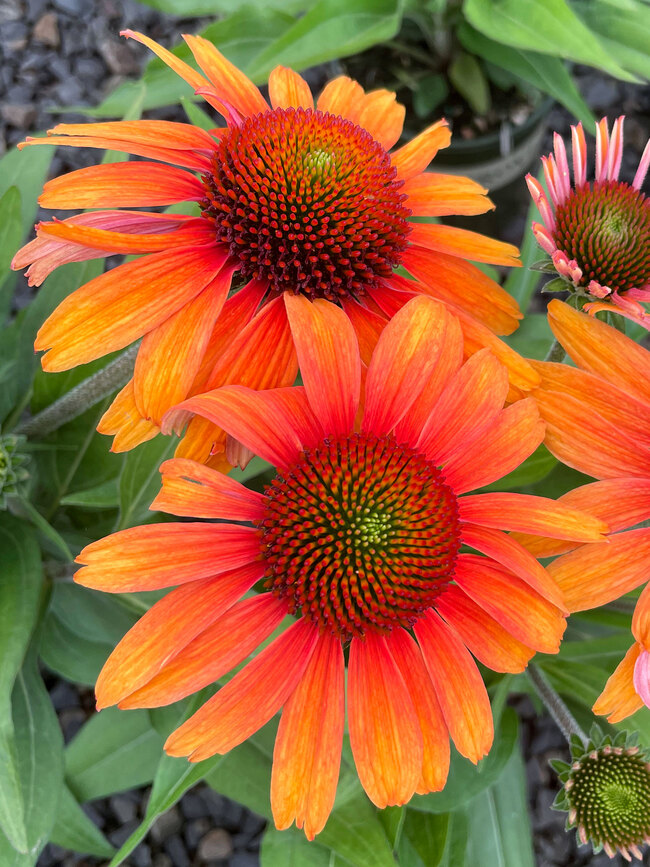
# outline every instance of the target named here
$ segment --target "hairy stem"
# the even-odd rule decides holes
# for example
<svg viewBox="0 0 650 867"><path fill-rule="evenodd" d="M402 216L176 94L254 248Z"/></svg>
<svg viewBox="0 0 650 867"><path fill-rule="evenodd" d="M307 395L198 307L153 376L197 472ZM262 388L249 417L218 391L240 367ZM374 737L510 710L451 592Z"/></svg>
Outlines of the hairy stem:
<svg viewBox="0 0 650 867"><path fill-rule="evenodd" d="M544 674L538 666L531 664L527 668L527 673L541 699L556 723L569 743L571 735L577 735L582 741L585 746L588 742L588 738L559 695L553 688Z"/></svg>

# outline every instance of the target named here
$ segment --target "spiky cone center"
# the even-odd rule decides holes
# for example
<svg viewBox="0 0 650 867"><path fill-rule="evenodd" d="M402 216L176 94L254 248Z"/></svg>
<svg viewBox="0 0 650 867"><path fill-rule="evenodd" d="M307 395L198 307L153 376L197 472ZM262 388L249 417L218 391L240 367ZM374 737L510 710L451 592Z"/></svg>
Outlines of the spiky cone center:
<svg viewBox="0 0 650 867"><path fill-rule="evenodd" d="M650 835L650 768L644 755L636 748L620 748L604 747L584 755L573 764L564 788L569 807L570 823L582 829L581 836L609 850L615 849L626 850L631 847L642 845Z"/></svg>
<svg viewBox="0 0 650 867"><path fill-rule="evenodd" d="M557 207L554 241L558 249L565 253L569 260L575 260L582 272L578 285L586 287L592 280L604 287L619 292L634 288L642 288L650 282L650 199L629 185L620 181L608 180L584 185L572 191L564 203Z"/></svg>
<svg viewBox="0 0 650 867"><path fill-rule="evenodd" d="M404 195L387 151L366 131L345 118L310 109L278 109L248 118L224 132L212 159L212 172L203 178L207 198L201 203L204 216L213 221L218 241L227 244L244 277L268 280L271 289L333 299L358 295L392 273L405 246L410 211L403 206Z"/></svg>
<svg viewBox="0 0 650 867"><path fill-rule="evenodd" d="M437 466L410 447L398 443L393 436L356 435L324 441L317 447L303 451L299 460L265 489L266 515L260 526L267 588L287 602L291 613L308 618L343 641L374 631L385 634L396 626L411 627L452 579L460 538L457 499Z"/></svg>

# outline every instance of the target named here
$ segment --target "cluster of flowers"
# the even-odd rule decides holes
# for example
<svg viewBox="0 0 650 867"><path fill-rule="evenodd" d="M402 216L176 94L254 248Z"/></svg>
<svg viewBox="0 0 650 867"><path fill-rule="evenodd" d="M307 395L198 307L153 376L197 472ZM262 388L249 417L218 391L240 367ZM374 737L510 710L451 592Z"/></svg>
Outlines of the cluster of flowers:
<svg viewBox="0 0 650 867"><path fill-rule="evenodd" d="M171 430L183 435L175 458L162 464L162 488L151 508L196 520L129 528L90 545L79 556L78 583L114 594L174 587L130 631L110 656L97 682L97 707L153 707L168 704L216 681L255 655L168 739L167 752L196 761L234 748L282 710L274 751L271 803L278 828L297 822L311 840L323 827L334 802L346 715L354 761L368 797L381 808L445 786L452 738L459 753L477 763L494 739L490 702L475 660L498 672L521 672L536 651L557 653L568 613L615 599L643 582L650 549L650 528L626 529L650 518L650 353L615 329L557 299L549 307L550 326L577 366L526 361L499 338L514 331L521 316L514 299L472 262L518 266L516 247L423 218L478 214L494 207L482 187L468 179L424 171L451 135L443 120L397 150L405 112L388 91L367 92L346 76L332 80L315 100L304 78L280 66L270 75L267 98L207 41L186 36L201 73L141 34L128 31L183 77L228 123L214 130L154 120L55 126L50 137L27 142L119 149L146 159L86 168L47 182L39 203L45 207L100 209L37 225L37 235L13 260L37 286L58 265L114 254L143 254L77 288L51 315L36 337L46 371L66 370L142 340L131 380L117 396L98 427L120 452ZM545 222L534 231L560 275L593 301L592 313L607 306L643 322L648 292L648 200L639 192L650 157L648 149L632 186L619 182L623 122L618 120L610 141L604 122L598 128L596 182L587 184L585 138L579 127L574 134L575 189L561 140L544 166L550 201L537 181L528 180ZM617 721L650 701L650 589L640 597L632 625L635 641L594 708ZM519 493L471 493L515 470L543 442L563 462L599 479L555 501ZM260 493L226 475L255 455L275 466L275 476ZM196 202L199 216L142 209ZM557 557L544 569L538 557Z"/></svg>

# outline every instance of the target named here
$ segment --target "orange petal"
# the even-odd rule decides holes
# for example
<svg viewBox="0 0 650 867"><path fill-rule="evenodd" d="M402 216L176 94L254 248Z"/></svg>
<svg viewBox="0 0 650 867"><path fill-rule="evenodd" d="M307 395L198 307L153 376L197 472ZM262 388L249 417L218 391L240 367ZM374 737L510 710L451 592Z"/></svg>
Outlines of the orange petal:
<svg viewBox="0 0 650 867"><path fill-rule="evenodd" d="M405 682L388 648L384 636L369 631L363 639L355 638L351 642L348 669L348 713L350 744L361 783L371 801L380 808L406 803L414 793L421 777L423 754L423 740L418 719Z"/></svg>
<svg viewBox="0 0 650 867"><path fill-rule="evenodd" d="M185 222L176 230L155 234L140 234L125 232L118 232L81 225L70 221L42 222L36 225L38 235L50 237L113 254L119 253L126 254L151 253L177 247L195 246L214 243L214 231L205 219L197 219Z"/></svg>
<svg viewBox="0 0 650 867"><path fill-rule="evenodd" d="M318 639L318 629L314 624L301 618L279 636L169 737L165 745L166 752L173 756L188 756L191 762L200 761L217 753L224 754L247 738L265 724L289 698L302 678Z"/></svg>
<svg viewBox="0 0 650 867"><path fill-rule="evenodd" d="M640 644L636 643L630 647L623 659L608 680L603 691L594 704L592 709L595 714L607 716L608 722L613 724L621 721L642 708L643 704L642 700L635 690L633 681L634 669L637 660L642 650Z"/></svg>
<svg viewBox="0 0 650 867"><path fill-rule="evenodd" d="M482 436L465 446L459 444L458 452L449 459L444 468L444 475L456 493L460 494L493 482L515 469L541 444L544 436L544 425L540 418L534 401L529 398L520 401L502 411L497 418L496 423L485 431Z"/></svg>
<svg viewBox="0 0 650 867"><path fill-rule="evenodd" d="M354 330L345 312L326 300L309 301L306 297L285 293L284 299L298 357L302 378L309 401L326 434L342 436L351 432L359 402L361 367L358 344Z"/></svg>
<svg viewBox="0 0 650 867"><path fill-rule="evenodd" d="M264 500L261 494L254 490L250 490L236 480L194 461L176 458L164 462L161 466L162 488L151 505L151 509L162 511L176 515L200 518L218 518L236 521L260 521L264 516Z"/></svg>
<svg viewBox="0 0 650 867"><path fill-rule="evenodd" d="M332 635L325 633L320 636L302 679L286 703L281 718L274 749L271 782L271 806L276 827L281 830L288 828L295 819L297 828L303 828L309 841L322 830L333 807L338 780L345 714L345 664L340 640Z"/></svg>
<svg viewBox="0 0 650 867"><path fill-rule="evenodd" d="M317 101L317 109L322 112L340 116L357 123L364 97L363 88L355 81L346 76L339 76L326 84Z"/></svg>
<svg viewBox="0 0 650 867"><path fill-rule="evenodd" d="M205 195L204 187L194 175L182 169L153 162L138 161L106 164L79 169L46 182L38 201L42 208L67 209L167 205L185 201L200 201Z"/></svg>
<svg viewBox="0 0 650 867"><path fill-rule="evenodd" d="M254 651L280 624L287 612L286 603L269 593L263 593L235 603L182 648L173 658L167 660L159 672L142 686L119 702L119 708L126 709L140 707L159 707L179 700L215 682ZM220 581L228 576L219 576Z"/></svg>
<svg viewBox="0 0 650 867"><path fill-rule="evenodd" d="M117 395L97 426L97 431L102 434L113 435L114 440L110 451L119 452L127 451L155 437L160 431L159 426L141 416L135 404L133 381L132 378Z"/></svg>
<svg viewBox="0 0 650 867"><path fill-rule="evenodd" d="M598 375L644 402L650 404L650 352L619 331L587 314L579 312L554 298L548 306L549 323L555 335L578 366Z"/></svg>
<svg viewBox="0 0 650 867"><path fill-rule="evenodd" d="M481 607L471 600L459 587L451 585L437 598L435 608L450 626L457 631L463 642L477 659L493 671L515 673L523 671L535 652L517 639Z"/></svg>
<svg viewBox="0 0 650 867"><path fill-rule="evenodd" d="M75 573L74 579L85 586L116 593L158 589L182 584L213 576L234 569L255 563L261 557L258 532L252 528L226 524L213 525L202 523L166 523L153 525L146 525L119 531L85 547L74 561L86 567Z"/></svg>
<svg viewBox="0 0 650 867"><path fill-rule="evenodd" d="M353 327L358 341L361 360L367 367L370 361L378 340L387 322L386 318L363 306L351 298L341 298L341 304Z"/></svg>
<svg viewBox="0 0 650 867"><path fill-rule="evenodd" d="M97 680L96 691L98 709L115 704L150 680L191 641L231 607L258 579L261 568L253 569L248 568L178 587L153 605L127 633L108 658Z"/></svg>
<svg viewBox="0 0 650 867"><path fill-rule="evenodd" d="M448 316L444 306L424 297L418 297L411 301L393 317L380 336L368 370L365 393L365 408L362 429L380 436L390 431L408 411L410 406L421 393L432 372L443 345Z"/></svg>
<svg viewBox="0 0 650 867"><path fill-rule="evenodd" d="M449 736L440 705L420 650L417 644L403 628L396 628L386 638L386 644L406 684L418 718L423 739L423 762L420 780L416 790L420 794L441 790L445 785L448 774L450 757Z"/></svg>
<svg viewBox="0 0 650 867"><path fill-rule="evenodd" d="M282 108L296 108L313 109L314 105L312 93L306 81L297 73L291 69L280 65L274 68L270 74L268 82L269 96L273 109Z"/></svg>
<svg viewBox="0 0 650 867"><path fill-rule="evenodd" d="M441 119L429 127L409 142L391 154L391 160L397 171L397 177L405 181L419 174L424 171L440 149L448 147L451 140L451 133L446 120Z"/></svg>
<svg viewBox="0 0 650 867"><path fill-rule="evenodd" d="M421 433L417 446L427 454L436 456L436 463L443 464L449 455L455 452L468 433L474 435L479 431L491 425L503 407L509 388L507 369L487 350L482 350L471 357L450 381L441 395Z"/></svg>
<svg viewBox="0 0 650 867"><path fill-rule="evenodd" d="M549 572L562 591L566 605L570 611L578 611L601 606L632 590L648 578L648 562L650 558L650 529L644 528L611 535L605 545L585 545L554 560L547 568Z"/></svg>
<svg viewBox="0 0 650 867"><path fill-rule="evenodd" d="M552 537L582 542L594 542L603 541L603 534L609 531L605 522L584 512L570 507L560 502L532 495L504 492L496 492L467 496L459 500L459 514L461 521L494 528L547 535Z"/></svg>
<svg viewBox="0 0 650 867"><path fill-rule="evenodd" d="M411 244L452 256L457 256L476 262L488 263L509 266L521 266L518 249L513 245L492 239L478 233L442 224L411 224L411 231L408 238Z"/></svg>
<svg viewBox="0 0 650 867"><path fill-rule="evenodd" d="M212 43L200 36L183 34L183 38L189 47L199 66L211 82L213 91L226 108L234 108L240 116L246 117L267 112L269 107L255 84L220 52Z"/></svg>
<svg viewBox="0 0 650 867"><path fill-rule="evenodd" d="M631 626L632 632L635 638L642 646L646 647L650 646L650 584L648 584L641 593L636 603Z"/></svg>
<svg viewBox="0 0 650 867"><path fill-rule="evenodd" d="M483 681L476 665L456 632L430 609L413 627L439 701L447 727L458 751L475 764L490 750L493 739L493 723L490 702Z"/></svg>
<svg viewBox="0 0 650 867"><path fill-rule="evenodd" d="M195 91L201 88L209 87L209 82L198 72L175 55L153 40L146 36L138 32L128 29L120 32L120 35L133 39L147 46L169 67L188 83Z"/></svg>
<svg viewBox="0 0 650 867"><path fill-rule="evenodd" d="M405 117L405 107L396 101L395 93L382 89L365 94L360 110L358 124L365 129L388 151L395 144L401 136Z"/></svg>
<svg viewBox="0 0 650 867"><path fill-rule="evenodd" d="M172 407L186 398L199 369L216 320L223 306L230 288L234 264L226 264L197 296L158 326L146 334L138 351L133 377L135 402L142 416L161 425L164 414Z"/></svg>
<svg viewBox="0 0 650 867"><path fill-rule="evenodd" d="M470 554L461 554L457 559L454 576L456 584L478 605L499 623L512 635L522 643L540 652L554 653L558 651L566 623L559 609L542 597L515 575L488 558Z"/></svg>
<svg viewBox="0 0 650 867"><path fill-rule="evenodd" d="M138 120L134 121L126 121L72 124L58 124L48 131L48 135L53 134L61 136L89 136L145 143L162 146L169 149L194 149L209 156L214 152L216 145L215 139L206 131L192 124L159 120Z"/></svg>
<svg viewBox="0 0 650 867"><path fill-rule="evenodd" d="M223 265L226 254L220 247L191 247L157 253L121 265L95 278L72 293L61 303L40 328L35 343L35 349L50 349L42 361L44 370L59 371L93 360L117 349L121 349L160 324L201 292Z"/></svg>
<svg viewBox="0 0 650 867"><path fill-rule="evenodd" d="M486 195L487 190L468 177L427 172L405 181L401 191L408 196L405 206L409 208L414 215L419 216L474 215L483 213L496 207Z"/></svg>

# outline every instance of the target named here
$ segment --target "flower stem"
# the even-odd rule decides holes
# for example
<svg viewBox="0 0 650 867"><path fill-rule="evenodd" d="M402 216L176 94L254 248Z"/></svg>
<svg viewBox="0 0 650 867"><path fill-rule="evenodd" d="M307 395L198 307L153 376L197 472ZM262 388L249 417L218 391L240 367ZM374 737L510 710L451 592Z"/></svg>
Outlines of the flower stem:
<svg viewBox="0 0 650 867"><path fill-rule="evenodd" d="M547 362L561 362L564 360L566 353L564 348L560 342L555 338L544 360Z"/></svg>
<svg viewBox="0 0 650 867"><path fill-rule="evenodd" d="M541 699L566 739L570 743L571 735L577 735L586 747L588 738L556 691L552 687L545 675L537 665L529 664L527 673Z"/></svg>
<svg viewBox="0 0 650 867"><path fill-rule="evenodd" d="M125 384L132 374L139 343L136 343L101 370L84 380L52 404L19 426L17 432L28 437L43 437L75 418Z"/></svg>

